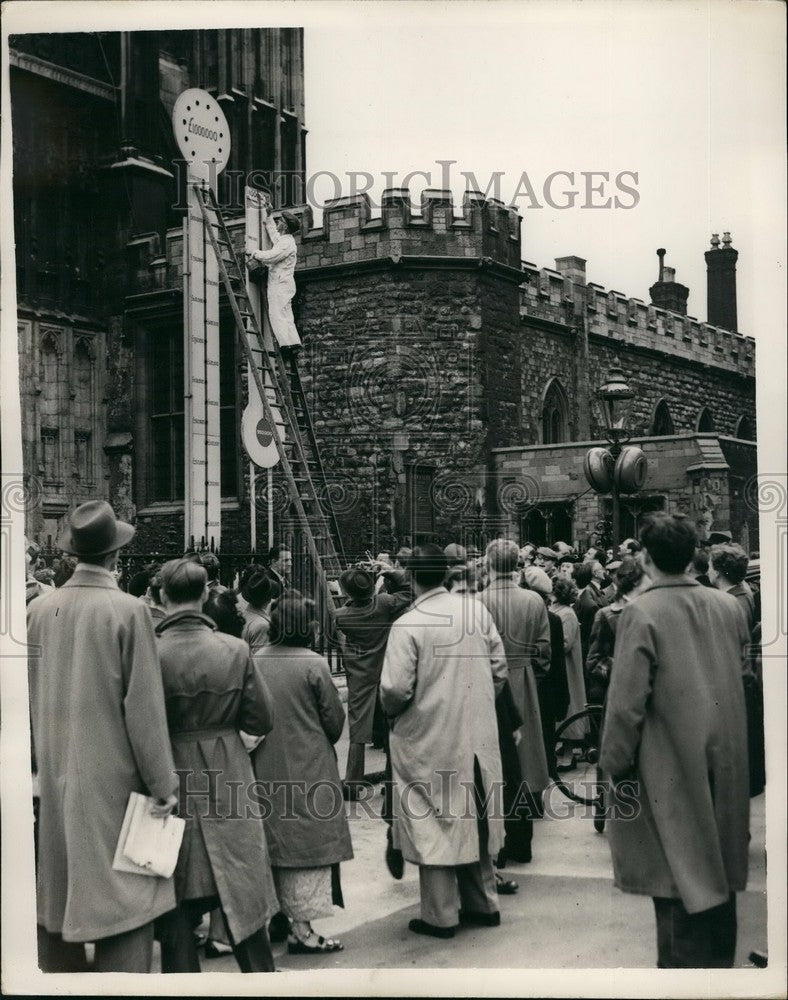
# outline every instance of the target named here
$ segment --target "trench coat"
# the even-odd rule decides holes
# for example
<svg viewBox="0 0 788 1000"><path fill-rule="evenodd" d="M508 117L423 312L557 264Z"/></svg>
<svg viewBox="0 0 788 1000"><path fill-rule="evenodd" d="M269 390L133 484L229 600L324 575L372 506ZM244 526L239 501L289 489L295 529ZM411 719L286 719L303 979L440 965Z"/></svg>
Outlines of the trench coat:
<svg viewBox="0 0 788 1000"><path fill-rule="evenodd" d="M272 865L287 868L305 868L330 866L353 858L353 852L334 746L344 729L345 713L325 658L306 648L270 644L254 654L254 658L263 675L276 707L277 725L251 756L256 777L264 784L267 803L266 829Z"/></svg>
<svg viewBox="0 0 788 1000"><path fill-rule="evenodd" d="M269 321L280 347L300 346L301 341L296 328L293 316L291 302L296 290L294 275L297 258L297 248L293 236L289 234L280 234L271 216L266 219L266 231L272 243L272 249L255 251L254 258L268 267L267 298Z"/></svg>
<svg viewBox="0 0 788 1000"><path fill-rule="evenodd" d="M394 595L379 593L367 602L349 601L335 612L335 627L344 634L343 662L347 681L348 700L347 705L349 734L351 743L373 743L373 724L380 677L388 638L392 623L410 602L408 594Z"/></svg>
<svg viewBox="0 0 788 1000"><path fill-rule="evenodd" d="M474 760L478 761L484 793L492 796L487 813L489 855L495 857L503 846L502 768L494 697L508 679L504 646L487 609L474 597L448 593L442 586L423 593L391 629L381 677L381 702L391 724L390 747L393 782L393 843L408 861L423 865L456 866L480 861L480 847L474 800Z"/></svg>
<svg viewBox="0 0 788 1000"><path fill-rule="evenodd" d="M583 710L587 702L583 665L579 624L575 612L571 607L555 604L552 610L561 620L564 637L564 646L567 682L569 691L570 700L566 718ZM567 739L582 740L588 729L587 721L580 720L574 723L564 732L563 737Z"/></svg>
<svg viewBox="0 0 788 1000"><path fill-rule="evenodd" d="M177 901L218 895L234 941L241 942L253 934L278 910L261 812L253 794L254 773L238 730L257 736L270 733L273 723L271 696L252 660L247 642L217 630L211 619L195 611L181 611L167 617L156 628L173 757L180 776L179 814L187 821L175 876Z"/></svg>
<svg viewBox="0 0 788 1000"><path fill-rule="evenodd" d="M688 913L697 913L727 902L730 893L745 889L747 878L749 801L746 723L742 677L748 636L742 612L734 598L682 576L653 584L622 612L618 627L599 765L616 780L631 775L639 784L628 792L627 812L611 818L609 836L616 885L626 892L681 899Z"/></svg>
<svg viewBox="0 0 788 1000"><path fill-rule="evenodd" d="M32 601L28 610L29 670L32 728L40 789L38 885L38 924L72 942L93 941L139 928L175 906L173 880L115 871L111 867L131 791L166 799L176 787L154 631L148 609L141 601L120 591L114 577L104 569L81 564L64 586Z"/></svg>
<svg viewBox="0 0 788 1000"><path fill-rule="evenodd" d="M242 612L245 623L241 637L247 642L253 651L267 644L271 620L269 615L248 605Z"/></svg>
<svg viewBox="0 0 788 1000"><path fill-rule="evenodd" d="M482 602L488 609L502 639L506 655L510 687L519 714L522 720L522 737L517 748L522 776L532 793L539 793L550 784L543 737L536 678L546 676L550 667L550 638L547 610L543 600L535 593L522 589L512 579L496 578L480 596Z"/></svg>

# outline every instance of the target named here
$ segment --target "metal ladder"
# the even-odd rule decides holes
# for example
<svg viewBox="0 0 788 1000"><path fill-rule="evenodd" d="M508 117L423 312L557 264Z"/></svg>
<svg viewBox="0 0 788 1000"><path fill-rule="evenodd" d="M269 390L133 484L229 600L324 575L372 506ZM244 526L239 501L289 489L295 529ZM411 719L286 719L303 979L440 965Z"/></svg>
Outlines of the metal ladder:
<svg viewBox="0 0 788 1000"><path fill-rule="evenodd" d="M337 578L343 568L341 557L342 549L336 519L330 507L329 491L295 362L289 372L274 339L273 351L268 351L245 287L245 266L240 263L213 191L197 183L193 186L233 314L240 343L256 385L266 418L273 429L276 425L269 401L269 392L275 396L273 404L278 408L285 426L285 442L275 431L273 436L280 459L280 466L288 487L291 503L303 532L316 576L316 596L324 634L330 631L330 616L336 602L329 586L329 577ZM297 406L293 397L292 386L296 388ZM261 359L258 365L254 350L260 353ZM302 426L306 432L307 448L302 434ZM267 375L270 385L266 386L263 374Z"/></svg>

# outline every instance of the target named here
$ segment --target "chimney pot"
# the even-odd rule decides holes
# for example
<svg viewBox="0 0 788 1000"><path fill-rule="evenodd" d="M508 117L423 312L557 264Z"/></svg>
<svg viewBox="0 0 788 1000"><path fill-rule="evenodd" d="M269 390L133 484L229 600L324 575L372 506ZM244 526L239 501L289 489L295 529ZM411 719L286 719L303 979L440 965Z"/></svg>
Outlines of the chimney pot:
<svg viewBox="0 0 788 1000"><path fill-rule="evenodd" d="M675 268L666 266L664 260L666 252L665 248L660 248L656 250L659 258L659 280L649 289L652 304L658 308L683 315L687 315L687 303L689 292L688 288L675 281Z"/></svg>
<svg viewBox="0 0 788 1000"><path fill-rule="evenodd" d="M732 246L732 241L729 232L724 232L721 248L718 234L712 234L712 249L704 254L707 265L707 307L708 323L737 333L736 262L739 254Z"/></svg>

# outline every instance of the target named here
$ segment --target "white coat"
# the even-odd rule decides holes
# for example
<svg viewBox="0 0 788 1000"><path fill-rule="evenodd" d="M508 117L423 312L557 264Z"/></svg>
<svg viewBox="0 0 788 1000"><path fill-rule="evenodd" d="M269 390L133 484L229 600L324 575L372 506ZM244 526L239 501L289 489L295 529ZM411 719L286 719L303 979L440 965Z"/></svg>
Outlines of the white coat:
<svg viewBox="0 0 788 1000"><path fill-rule="evenodd" d="M297 257L297 247L292 235L279 233L271 216L266 219L266 231L272 243L272 249L254 251L253 259L267 266L269 270L267 290L268 313L272 330L280 347L300 346L301 342L294 321L291 302L296 290L294 275Z"/></svg>
<svg viewBox="0 0 788 1000"><path fill-rule="evenodd" d="M474 796L474 758L478 761L485 796L492 795L488 811L488 854L495 857L503 845L502 774L495 707L495 686L502 687L508 675L503 644L488 611L478 600L437 587L425 593L392 625L381 677L381 702L392 722L390 745L394 792L393 841L408 861L423 865L454 866L473 863L481 859Z"/></svg>

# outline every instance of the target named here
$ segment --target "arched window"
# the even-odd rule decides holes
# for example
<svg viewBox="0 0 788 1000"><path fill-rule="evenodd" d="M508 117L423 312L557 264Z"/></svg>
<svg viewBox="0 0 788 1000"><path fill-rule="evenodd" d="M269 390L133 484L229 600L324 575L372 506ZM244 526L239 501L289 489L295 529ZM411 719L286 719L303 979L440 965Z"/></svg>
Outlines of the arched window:
<svg viewBox="0 0 788 1000"><path fill-rule="evenodd" d="M654 411L651 429L651 433L656 436L666 436L674 434L674 424L667 404L665 400L661 399L658 403Z"/></svg>
<svg viewBox="0 0 788 1000"><path fill-rule="evenodd" d="M713 417L710 410L705 406L701 411L699 415L696 428L698 432L713 432L715 429Z"/></svg>
<svg viewBox="0 0 788 1000"><path fill-rule="evenodd" d="M568 425L568 405L566 395L558 379L552 379L549 384L545 393L542 412L542 444L553 444L567 441L569 436Z"/></svg>
<svg viewBox="0 0 788 1000"><path fill-rule="evenodd" d="M742 416L739 420L737 424L735 436L742 440L755 440L755 435L752 421L746 416Z"/></svg>

